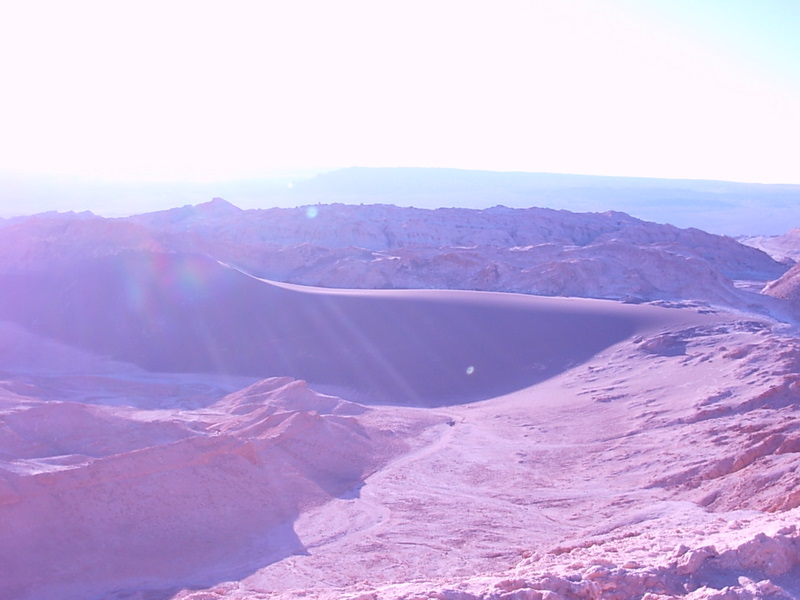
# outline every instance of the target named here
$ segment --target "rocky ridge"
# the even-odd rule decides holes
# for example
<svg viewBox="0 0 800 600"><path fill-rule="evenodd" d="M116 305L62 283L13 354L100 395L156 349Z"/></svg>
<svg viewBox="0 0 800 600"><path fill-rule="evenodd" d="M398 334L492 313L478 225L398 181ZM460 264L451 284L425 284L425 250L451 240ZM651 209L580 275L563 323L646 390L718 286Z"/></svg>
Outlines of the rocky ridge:
<svg viewBox="0 0 800 600"><path fill-rule="evenodd" d="M580 213L539 208L513 209L500 206L483 210L449 208L432 210L379 205L312 205L291 209L242 210L219 198L207 203L119 219L85 216L79 219L47 214L16 221L0 230L0 272L72 259L96 257L131 250L205 255L267 279L315 286L354 288L435 288L504 291L553 296L573 296L641 301L689 299L730 306L745 306L760 299L742 291L741 281L756 289L784 274L790 266L732 238L638 220L623 213Z"/></svg>

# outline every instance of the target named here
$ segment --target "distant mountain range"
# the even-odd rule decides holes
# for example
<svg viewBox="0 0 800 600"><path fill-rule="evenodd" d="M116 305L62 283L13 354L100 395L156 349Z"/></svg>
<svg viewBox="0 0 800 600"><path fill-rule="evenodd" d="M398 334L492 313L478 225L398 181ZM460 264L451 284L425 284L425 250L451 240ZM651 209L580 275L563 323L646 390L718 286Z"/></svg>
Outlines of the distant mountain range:
<svg viewBox="0 0 800 600"><path fill-rule="evenodd" d="M389 289L452 289L515 292L535 295L619 299L634 302L691 300L741 308L766 301L758 292L766 283L780 278L794 262L790 257L777 261L764 252L728 237L644 221L620 212L580 213L554 209L494 207L485 209L448 208L426 209L388 205L315 204L296 208L242 209L219 197L209 202L120 218L106 218L87 213L47 213L0 222L0 274L41 273L47 281L57 273L80 271L85 261L112 260L124 254L148 255L158 263L160 255L197 257L219 261L253 275L275 281L332 288ZM8 281L9 289L21 284Z"/></svg>
<svg viewBox="0 0 800 600"><path fill-rule="evenodd" d="M693 227L724 235L778 235L800 225L800 184L759 184L698 180L682 180L536 173L480 171L422 168L366 168L355 167L315 174L205 183L101 183L68 178L50 179L14 176L0 172L1 217L53 210L90 210L110 217L152 211L184 204L198 204L212 197L223 197L243 208L287 207L314 204L390 204L423 208L453 207L484 208L500 205L510 207L541 207L583 212L623 211L641 219L683 227Z"/></svg>

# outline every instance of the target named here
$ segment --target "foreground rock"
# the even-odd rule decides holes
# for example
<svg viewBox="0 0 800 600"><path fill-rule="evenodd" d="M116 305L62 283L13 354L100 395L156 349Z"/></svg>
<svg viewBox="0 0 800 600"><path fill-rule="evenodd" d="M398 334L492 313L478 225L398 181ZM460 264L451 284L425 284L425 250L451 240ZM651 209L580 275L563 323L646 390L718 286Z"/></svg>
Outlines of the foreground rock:
<svg viewBox="0 0 800 600"><path fill-rule="evenodd" d="M15 395L3 394L0 439L3 459L0 463L0 559L4 566L0 596L9 599L81 599L102 597L113 591L205 584L243 576L268 563L305 550L291 527L300 513L349 491L404 446L392 433L366 428L357 418L366 408L310 391L303 382L285 378L262 381L200 409L147 411Z"/></svg>

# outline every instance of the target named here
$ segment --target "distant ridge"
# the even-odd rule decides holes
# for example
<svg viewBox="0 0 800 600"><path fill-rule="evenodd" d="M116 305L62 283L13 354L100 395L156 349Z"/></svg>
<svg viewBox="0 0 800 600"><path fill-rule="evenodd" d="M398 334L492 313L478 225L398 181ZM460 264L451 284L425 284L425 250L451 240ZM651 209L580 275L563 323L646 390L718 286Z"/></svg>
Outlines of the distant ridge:
<svg viewBox="0 0 800 600"><path fill-rule="evenodd" d="M481 171L425 168L375 168L353 167L320 174L295 184L291 193L300 202L387 203L425 208L450 207L487 208L498 204L513 207L534 206L582 212L622 211L641 219L683 227L693 227L714 233L730 235L783 234L790 226L800 226L800 184L764 184L709 180L667 179L546 173Z"/></svg>
<svg viewBox="0 0 800 600"><path fill-rule="evenodd" d="M0 227L0 273L63 272L74 261L118 256L125 252L151 252L211 258L267 280L332 288L389 289L453 289L513 292L549 296L574 296L643 302L657 300L695 300L736 307L765 300L750 293L784 274L790 266L729 237L642 221L621 212L581 213L555 209L494 207L480 210L461 208L424 209L383 204L311 204L304 207L241 210L222 199L196 205L114 219L98 217L83 219L36 216ZM175 282L196 283L198 273L188 268ZM9 291L18 285L6 282Z"/></svg>
<svg viewBox="0 0 800 600"><path fill-rule="evenodd" d="M788 184L767 184L705 179L680 179L555 173L543 172L471 170L450 168L378 167L350 167L321 173L302 181L301 186L316 187L330 191L338 189L352 193L359 189L376 192L385 192L392 189L429 193L443 191L462 190L475 186L513 190L535 189L590 188L689 189L720 193L739 191L746 189L756 190L769 188L800 189L800 185Z"/></svg>
<svg viewBox="0 0 800 600"><path fill-rule="evenodd" d="M164 210L170 207L206 203L209 198L223 198L242 208L292 207L317 203L372 204L377 203L424 208L452 207L487 208L498 205L521 208L531 206L583 212L622 211L640 219L732 236L778 235L800 225L800 184L762 184L707 180L664 179L523 172L508 172L431 168L382 168L353 167L292 178L269 177L198 183L174 182L150 183L117 183L13 176L0 171L0 189L3 193L0 218L53 210L86 210L112 217Z"/></svg>

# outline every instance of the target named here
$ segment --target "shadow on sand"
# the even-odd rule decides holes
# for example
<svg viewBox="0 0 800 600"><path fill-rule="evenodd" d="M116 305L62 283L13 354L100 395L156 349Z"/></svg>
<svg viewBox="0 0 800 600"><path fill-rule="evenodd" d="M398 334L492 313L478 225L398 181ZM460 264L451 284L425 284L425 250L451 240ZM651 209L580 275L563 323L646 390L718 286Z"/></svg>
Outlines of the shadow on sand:
<svg viewBox="0 0 800 600"><path fill-rule="evenodd" d="M290 376L317 384L358 390L362 398L384 403L424 405L445 405L486 399L532 385L584 361L601 350L664 318L666 311L644 306L622 306L609 302L468 291L373 291L306 288L263 281L204 257L130 252L104 258L80 261L56 270L1 275L0 280L0 318L84 350L137 364L150 371L237 374L257 377Z"/></svg>

